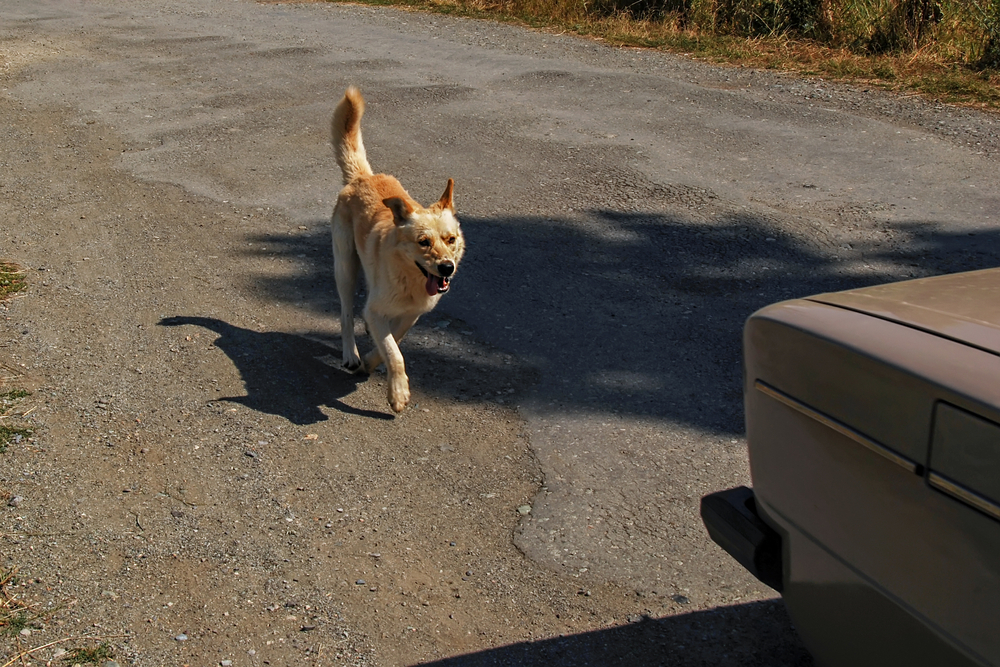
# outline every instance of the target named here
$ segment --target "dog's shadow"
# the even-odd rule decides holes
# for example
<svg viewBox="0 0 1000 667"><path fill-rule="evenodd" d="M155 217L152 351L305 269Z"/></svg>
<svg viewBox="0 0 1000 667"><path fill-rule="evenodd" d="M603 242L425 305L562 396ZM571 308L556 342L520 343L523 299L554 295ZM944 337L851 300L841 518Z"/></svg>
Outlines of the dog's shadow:
<svg viewBox="0 0 1000 667"><path fill-rule="evenodd" d="M347 413L381 419L393 419L390 414L351 407L341 402L341 398L353 392L366 377L352 374L334 365L340 352L314 338L279 332L258 332L236 326L214 318L177 316L161 319L159 326L200 326L220 335L213 343L230 358L238 370L246 389L246 396L220 398L216 400L238 403L257 411L281 416L298 425L312 424L329 419L320 407L328 407Z"/></svg>

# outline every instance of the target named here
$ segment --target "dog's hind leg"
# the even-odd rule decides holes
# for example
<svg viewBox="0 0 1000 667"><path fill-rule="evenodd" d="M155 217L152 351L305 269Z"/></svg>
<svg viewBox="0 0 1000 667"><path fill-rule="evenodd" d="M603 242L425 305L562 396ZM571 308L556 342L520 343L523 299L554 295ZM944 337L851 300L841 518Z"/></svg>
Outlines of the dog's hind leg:
<svg viewBox="0 0 1000 667"><path fill-rule="evenodd" d="M338 205L333 214L332 225L333 248L335 277L341 310L340 314L342 345L343 351L342 356L344 367L351 372L356 372L363 368L354 333L354 297L356 293L360 266L360 261L354 244L353 231Z"/></svg>

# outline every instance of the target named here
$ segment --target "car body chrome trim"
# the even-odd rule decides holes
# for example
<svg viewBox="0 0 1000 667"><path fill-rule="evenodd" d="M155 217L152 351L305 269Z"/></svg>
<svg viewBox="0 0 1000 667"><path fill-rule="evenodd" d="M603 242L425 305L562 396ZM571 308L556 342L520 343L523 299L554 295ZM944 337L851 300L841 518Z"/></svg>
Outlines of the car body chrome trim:
<svg viewBox="0 0 1000 667"><path fill-rule="evenodd" d="M818 411L777 389L757 379L753 386L760 392L839 433L879 455L915 474L922 474L922 467L908 458L897 453L847 425L833 418Z"/></svg>
<svg viewBox="0 0 1000 667"><path fill-rule="evenodd" d="M996 519L1000 519L1000 505L993 501L931 470L928 475L928 482L932 487L969 505Z"/></svg>

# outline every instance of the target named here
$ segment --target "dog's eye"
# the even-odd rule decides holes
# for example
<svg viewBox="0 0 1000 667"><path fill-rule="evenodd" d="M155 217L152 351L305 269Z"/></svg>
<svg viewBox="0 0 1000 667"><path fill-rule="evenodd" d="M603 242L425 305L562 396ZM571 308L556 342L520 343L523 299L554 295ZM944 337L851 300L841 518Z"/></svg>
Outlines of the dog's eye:
<svg viewBox="0 0 1000 667"><path fill-rule="evenodd" d="M452 236L447 239L447 243L450 245L454 245L456 241L456 237Z"/></svg>
<svg viewBox="0 0 1000 667"><path fill-rule="evenodd" d="M426 238L422 238L418 240L418 244L422 247L430 247L431 243L432 242L428 239Z"/></svg>

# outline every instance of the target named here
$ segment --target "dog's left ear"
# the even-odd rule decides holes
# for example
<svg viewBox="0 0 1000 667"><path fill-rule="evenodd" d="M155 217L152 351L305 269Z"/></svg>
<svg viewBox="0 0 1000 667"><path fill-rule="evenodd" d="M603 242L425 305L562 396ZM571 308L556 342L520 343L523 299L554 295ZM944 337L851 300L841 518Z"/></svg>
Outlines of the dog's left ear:
<svg viewBox="0 0 1000 667"><path fill-rule="evenodd" d="M412 207L403 199L399 197L385 198L382 203L392 211L395 224L400 225L405 224L408 220L413 211Z"/></svg>
<svg viewBox="0 0 1000 667"><path fill-rule="evenodd" d="M453 197L454 183L453 179L449 178L446 188L444 193L436 205L438 207L442 210L447 209L454 213Z"/></svg>

